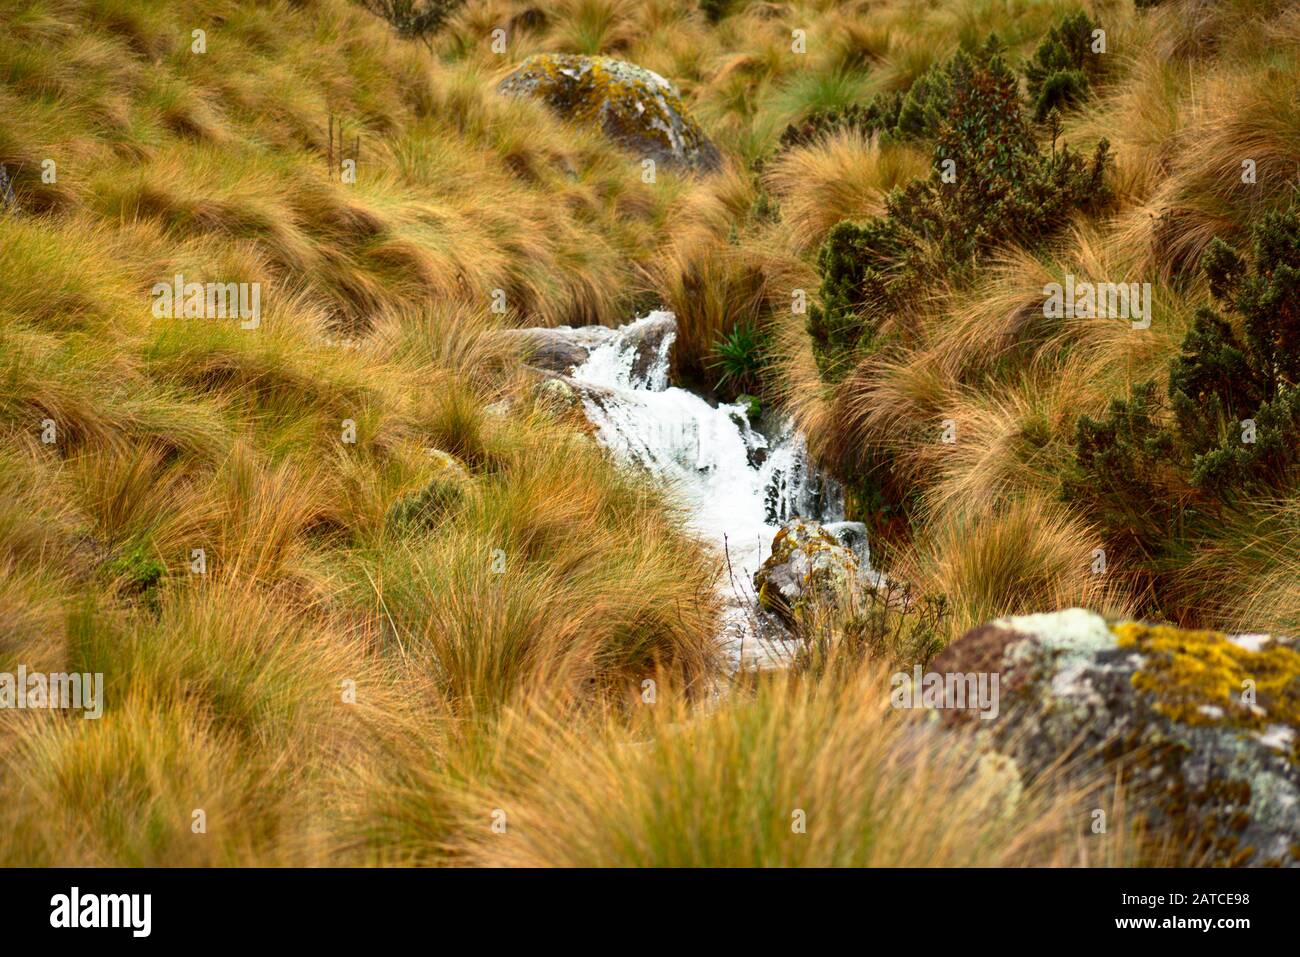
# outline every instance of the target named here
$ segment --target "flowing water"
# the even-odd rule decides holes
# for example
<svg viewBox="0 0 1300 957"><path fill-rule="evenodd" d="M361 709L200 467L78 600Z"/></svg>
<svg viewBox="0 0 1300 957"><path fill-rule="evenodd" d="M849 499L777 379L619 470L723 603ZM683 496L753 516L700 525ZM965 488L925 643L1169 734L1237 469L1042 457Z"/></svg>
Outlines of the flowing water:
<svg viewBox="0 0 1300 957"><path fill-rule="evenodd" d="M741 405L711 405L697 394L669 384L669 353L675 337L675 323L670 313L657 312L617 329L594 331L596 345L570 378L580 386L586 414L596 430L597 438L622 463L645 470L678 498L689 514L689 530L715 547L724 566L721 585L727 605L724 633L720 637L734 666L750 662L766 665L789 655L782 642L766 636L755 607L751 577L769 553L773 537L783 523L796 515L828 522L843 520L843 491L811 465L803 438L788 421L777 421L762 432L751 426ZM650 328L661 330L658 340L646 338Z"/></svg>

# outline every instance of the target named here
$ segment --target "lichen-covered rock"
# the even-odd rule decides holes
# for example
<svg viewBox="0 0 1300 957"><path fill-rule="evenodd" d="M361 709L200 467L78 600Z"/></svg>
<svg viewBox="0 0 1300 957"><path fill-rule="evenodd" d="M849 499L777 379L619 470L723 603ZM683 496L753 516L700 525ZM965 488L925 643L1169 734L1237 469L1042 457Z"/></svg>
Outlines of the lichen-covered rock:
<svg viewBox="0 0 1300 957"><path fill-rule="evenodd" d="M864 523L854 521L824 522L822 527L836 538L838 542L853 552L858 561L860 571L870 570L870 555L868 529Z"/></svg>
<svg viewBox="0 0 1300 957"><path fill-rule="evenodd" d="M538 97L567 119L592 124L622 148L669 167L706 171L718 169L721 155L689 113L676 89L665 78L636 65L608 57L556 54L538 54L530 57L498 85L499 93Z"/></svg>
<svg viewBox="0 0 1300 957"><path fill-rule="evenodd" d="M433 477L448 481L464 482L470 479L470 473L463 463L456 456L441 449L431 448L426 450L426 452Z"/></svg>
<svg viewBox="0 0 1300 957"><path fill-rule="evenodd" d="M843 603L862 580L863 572L856 555L818 522L796 517L784 525L774 537L771 553L754 575L754 585L762 607L773 612L788 623L793 623L802 613L817 607L833 607Z"/></svg>
<svg viewBox="0 0 1300 957"><path fill-rule="evenodd" d="M997 719L981 722L971 710L943 710L949 724L967 724L1030 776L1071 755L1084 773L1123 766L1130 804L1135 803L1156 833L1168 834L1218 864L1300 866L1300 650L1294 640L1195 631L1128 621L1111 624L1092 612L1075 609L1056 613L1010 617L976 628L948 647L930 664L931 674L997 673L1000 698Z"/></svg>
<svg viewBox="0 0 1300 957"><path fill-rule="evenodd" d="M538 406L560 416L581 409L581 399L576 389L560 375L545 375L535 385L533 390Z"/></svg>

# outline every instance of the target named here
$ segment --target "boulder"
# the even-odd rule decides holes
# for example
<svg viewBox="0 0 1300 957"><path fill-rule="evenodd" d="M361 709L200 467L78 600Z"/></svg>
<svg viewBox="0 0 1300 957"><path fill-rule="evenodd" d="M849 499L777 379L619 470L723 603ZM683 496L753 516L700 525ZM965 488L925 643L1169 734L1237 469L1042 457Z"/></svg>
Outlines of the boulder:
<svg viewBox="0 0 1300 957"><path fill-rule="evenodd" d="M688 112L679 93L665 78L634 64L607 57L547 53L531 56L498 85L502 94L540 98L563 117L597 127L616 144L642 158L652 159L658 164L682 170L713 171L720 166L720 154Z"/></svg>
<svg viewBox="0 0 1300 957"><path fill-rule="evenodd" d="M754 575L754 584L761 606L791 625L803 613L818 607L832 607L843 603L862 582L864 569L860 565L856 555L818 522L796 517L783 525L774 538L770 555Z"/></svg>
<svg viewBox="0 0 1300 957"><path fill-rule="evenodd" d="M533 386L533 393L539 406L557 415L563 415L574 412L581 408L581 398L577 389L567 380L559 375L548 374L541 377Z"/></svg>
<svg viewBox="0 0 1300 957"><path fill-rule="evenodd" d="M579 328L563 327L550 328L535 327L515 330L503 330L502 335L506 338L516 341L522 349L526 363L536 369L560 375L569 375L589 357L591 350L603 340L588 327Z"/></svg>
<svg viewBox="0 0 1300 957"><path fill-rule="evenodd" d="M972 709L944 709L939 712L947 725L973 728L989 747L1013 760L1030 777L1069 756L1082 774L1113 776L1117 765L1123 768L1128 801L1158 834L1170 835L1216 864L1300 866L1300 650L1294 640L1257 635L1231 635L1129 621L1111 623L1083 609L1004 618L971 630L932 660L930 675L997 674L999 703L994 720L982 721Z"/></svg>
<svg viewBox="0 0 1300 957"><path fill-rule="evenodd" d="M461 482L468 481L471 477L469 471L461 460L451 453L435 448L427 448L426 453L430 466L432 477L447 481Z"/></svg>

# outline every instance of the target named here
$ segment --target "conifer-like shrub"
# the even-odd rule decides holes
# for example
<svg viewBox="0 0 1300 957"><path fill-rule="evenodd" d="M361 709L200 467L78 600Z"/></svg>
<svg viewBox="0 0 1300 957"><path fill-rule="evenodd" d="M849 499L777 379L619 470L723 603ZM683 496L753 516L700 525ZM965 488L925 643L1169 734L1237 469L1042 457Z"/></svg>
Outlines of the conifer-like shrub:
<svg viewBox="0 0 1300 957"><path fill-rule="evenodd" d="M1080 11L1065 18L1044 37L1025 66L1027 89L1033 115L1037 122L1044 122L1053 110L1063 111L1080 103L1089 95L1092 81L1101 73L1104 53L1094 50L1094 33L1100 26L1086 12Z"/></svg>
<svg viewBox="0 0 1300 957"><path fill-rule="evenodd" d="M1160 553L1163 542L1195 533L1204 517L1216 515L1243 496L1284 492L1294 485L1300 460L1300 211L1266 214L1254 229L1250 260L1218 238L1211 245L1202 261L1212 295L1234 321L1207 307L1200 310L1170 366L1167 409L1159 401L1153 381L1136 387L1128 399L1116 399L1103 421L1081 416L1076 430L1076 474L1065 483L1066 498L1084 504L1112 538L1151 554Z"/></svg>
<svg viewBox="0 0 1300 957"><path fill-rule="evenodd" d="M1104 180L1109 144L1100 142L1090 162L1053 142L1050 152L1040 148L1025 117L1016 76L1001 60L993 40L975 57L960 52L926 81L924 97L905 97L896 128L924 129L930 115L941 117L935 134L934 165L929 178L916 180L888 196L885 215L863 223L843 222L832 230L819 252L820 303L810 309L808 326L820 372L827 381L837 381L876 340L878 326L887 316L905 314L909 304L930 283L968 281L980 259L1004 243L1032 246L1060 231L1076 210L1098 209L1110 200Z"/></svg>
<svg viewBox="0 0 1300 957"><path fill-rule="evenodd" d="M438 33L449 19L462 4L464 0L358 0L361 6L371 13L388 21L400 37L408 39L426 39Z"/></svg>

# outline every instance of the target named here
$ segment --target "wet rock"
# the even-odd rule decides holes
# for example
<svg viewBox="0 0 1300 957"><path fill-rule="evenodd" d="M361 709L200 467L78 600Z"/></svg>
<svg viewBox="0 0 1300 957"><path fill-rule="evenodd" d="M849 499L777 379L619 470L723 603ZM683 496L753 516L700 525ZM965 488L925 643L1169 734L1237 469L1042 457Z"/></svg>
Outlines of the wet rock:
<svg viewBox="0 0 1300 957"><path fill-rule="evenodd" d="M864 571L870 568L870 555L867 526L861 522L844 521L823 523L823 528L834 536L838 542L853 552L858 561L859 568Z"/></svg>
<svg viewBox="0 0 1300 957"><path fill-rule="evenodd" d="M503 331L502 335L519 343L523 350L527 364L544 371L567 376L588 360L594 350L615 341L616 331L604 326L563 327L535 327ZM655 312L624 329L621 334L619 360L629 363L633 381L644 381L657 366L676 336L676 317L670 312Z"/></svg>
<svg viewBox="0 0 1300 957"><path fill-rule="evenodd" d="M548 375L539 379L534 388L534 394L538 405L560 416L581 409L581 399L579 393L571 383L562 376Z"/></svg>
<svg viewBox="0 0 1300 957"><path fill-rule="evenodd" d="M771 553L754 576L754 585L761 606L777 615L785 622L792 623L804 612L820 607L832 607L843 603L862 581L863 571L855 554L817 521L796 518L783 525L774 538Z"/></svg>
<svg viewBox="0 0 1300 957"><path fill-rule="evenodd" d="M677 90L661 76L636 65L608 57L546 53L532 56L500 83L498 89L502 94L540 98L563 117L595 126L620 147L671 168L704 171L716 170L720 165L720 154L687 110Z"/></svg>
<svg viewBox="0 0 1300 957"><path fill-rule="evenodd" d="M592 349L603 340L589 327L576 328L566 327L549 328L536 327L516 330L503 330L502 336L518 342L524 353L525 362L534 368L561 375L569 375L577 367L586 361Z"/></svg>
<svg viewBox="0 0 1300 957"><path fill-rule="evenodd" d="M971 710L940 711L947 724L975 729L990 747L1012 759L1027 776L1037 774L1070 753L1083 774L1113 773L1118 761L1124 769L1127 798L1157 834L1167 834L1218 864L1300 866L1300 650L1294 640L1256 636L1236 636L1128 621L1111 624L1088 610L1073 609L1062 612L1006 618L975 628L935 657L928 671L943 674L997 673L1000 699L998 718L982 722Z"/></svg>

